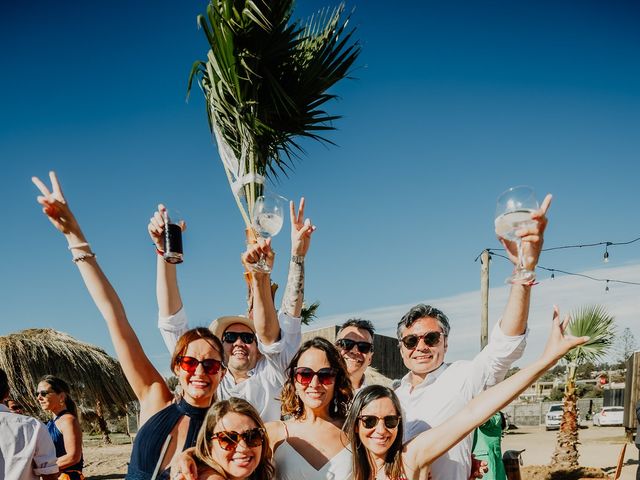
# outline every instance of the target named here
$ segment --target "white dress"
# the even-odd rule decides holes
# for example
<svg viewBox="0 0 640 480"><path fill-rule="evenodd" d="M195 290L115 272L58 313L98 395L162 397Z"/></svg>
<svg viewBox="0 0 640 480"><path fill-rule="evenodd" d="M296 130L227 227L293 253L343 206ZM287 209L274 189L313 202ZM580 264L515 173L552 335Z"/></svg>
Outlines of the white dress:
<svg viewBox="0 0 640 480"><path fill-rule="evenodd" d="M276 449L273 457L275 465L275 480L348 480L352 478L352 456L350 450L344 448L331 458L318 470L308 463L306 459L285 439Z"/></svg>

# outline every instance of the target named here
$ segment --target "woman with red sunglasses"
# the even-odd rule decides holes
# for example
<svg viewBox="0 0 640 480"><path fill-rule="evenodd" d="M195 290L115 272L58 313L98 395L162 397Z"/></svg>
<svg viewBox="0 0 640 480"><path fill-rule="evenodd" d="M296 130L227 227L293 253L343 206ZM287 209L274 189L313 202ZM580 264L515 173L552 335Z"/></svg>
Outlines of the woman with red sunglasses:
<svg viewBox="0 0 640 480"><path fill-rule="evenodd" d="M150 362L128 320L120 299L101 269L77 221L71 211L54 172L50 172L51 190L37 177L31 178L42 194L37 199L49 220L65 237L74 262L77 266L91 296L106 321L116 353L126 377L140 403L140 426L134 445L127 475L127 480L150 480L157 470L156 479L169 479L170 466L183 450L194 445L208 408L215 400L215 393L224 372L223 348L220 340L206 328L197 328L186 332L178 341L171 360L171 369L178 378L183 397L177 401L160 374Z"/></svg>
<svg viewBox="0 0 640 480"><path fill-rule="evenodd" d="M287 377L281 395L282 414L287 420L283 422L269 422L266 426L274 454L274 462L277 480L308 480L347 479L351 478L351 454L346 436L341 430L352 398L353 392L344 361L340 353L332 343L322 337L316 337L303 344L291 361L287 370Z"/></svg>

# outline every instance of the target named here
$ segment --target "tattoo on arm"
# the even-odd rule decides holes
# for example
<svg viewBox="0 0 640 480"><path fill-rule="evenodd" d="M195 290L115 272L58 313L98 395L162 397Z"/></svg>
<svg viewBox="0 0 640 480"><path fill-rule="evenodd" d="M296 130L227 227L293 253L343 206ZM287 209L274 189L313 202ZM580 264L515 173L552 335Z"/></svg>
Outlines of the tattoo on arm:
<svg viewBox="0 0 640 480"><path fill-rule="evenodd" d="M287 282L281 305L281 311L293 317L299 317L301 313L304 297L304 263L302 262L291 261L290 263Z"/></svg>

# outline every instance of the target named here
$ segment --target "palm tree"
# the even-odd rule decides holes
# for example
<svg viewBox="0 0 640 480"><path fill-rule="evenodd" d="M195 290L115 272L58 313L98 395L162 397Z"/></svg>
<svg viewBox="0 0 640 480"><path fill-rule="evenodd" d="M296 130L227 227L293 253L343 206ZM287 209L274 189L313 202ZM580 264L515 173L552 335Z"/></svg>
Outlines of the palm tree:
<svg viewBox="0 0 640 480"><path fill-rule="evenodd" d="M360 52L360 45L352 40L353 30L347 30L348 19L342 20L344 4L330 11L322 11L304 24L291 19L294 0L211 0L205 15L198 16L198 25L203 29L210 47L206 61L196 60L189 75L188 92L196 78L204 94L210 129L216 140L219 152L228 180L249 235L252 231L251 213L256 198L262 194L266 177L274 179L281 173L287 174L292 168L292 159L304 152L297 139L304 137L330 143L321 133L333 129L331 122L339 118L323 110L325 104L336 97L326 91L347 75Z"/></svg>
<svg viewBox="0 0 640 480"><path fill-rule="evenodd" d="M313 320L317 318L317 311L320 305L319 301L316 301L309 305L303 304L301 315L301 323L306 326L310 325Z"/></svg>
<svg viewBox="0 0 640 480"><path fill-rule="evenodd" d="M615 334L614 317L606 312L602 306L596 305L583 307L572 312L571 319L567 330L569 334L576 336L587 336L591 339L584 344L573 349L563 358L567 363L567 381L563 401L564 405L562 418L557 438L556 448L551 461L551 466L557 469L575 468L579 466L577 444L578 446L578 422L577 399L575 383L577 367L587 362L594 362L606 354L612 344Z"/></svg>
<svg viewBox="0 0 640 480"><path fill-rule="evenodd" d="M122 415L126 410L128 404L136 399L117 361L100 348L77 340L67 334L51 329L28 329L0 337L0 367L8 374L12 397L22 404L28 413L35 416L41 416L42 412L33 393L41 377L48 374L63 378L68 382L72 390L72 395L86 419L95 419L106 443L110 443L105 417L107 413L114 415Z"/></svg>

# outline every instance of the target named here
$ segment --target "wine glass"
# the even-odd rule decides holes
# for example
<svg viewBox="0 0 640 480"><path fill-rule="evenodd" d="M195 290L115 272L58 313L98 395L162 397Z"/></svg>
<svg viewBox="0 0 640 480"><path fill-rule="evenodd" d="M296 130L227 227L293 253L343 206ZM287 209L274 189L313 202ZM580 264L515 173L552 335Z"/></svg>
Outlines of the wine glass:
<svg viewBox="0 0 640 480"><path fill-rule="evenodd" d="M256 232L260 237L267 238L277 235L283 226L285 212L286 199L278 195L272 194L267 194L257 198L253 209L252 216L253 226ZM270 273L271 269L262 255L258 262L251 266L251 270L259 272Z"/></svg>
<svg viewBox="0 0 640 480"><path fill-rule="evenodd" d="M522 252L522 243L521 238L515 234L519 229L531 227L536 224L530 215L539 208L533 188L528 186L517 186L508 189L498 197L495 216L495 228L497 235L507 240L516 242L517 247L518 261L516 267L512 276L506 279L506 283L519 284L527 284L535 281L535 272L526 268L523 263Z"/></svg>

